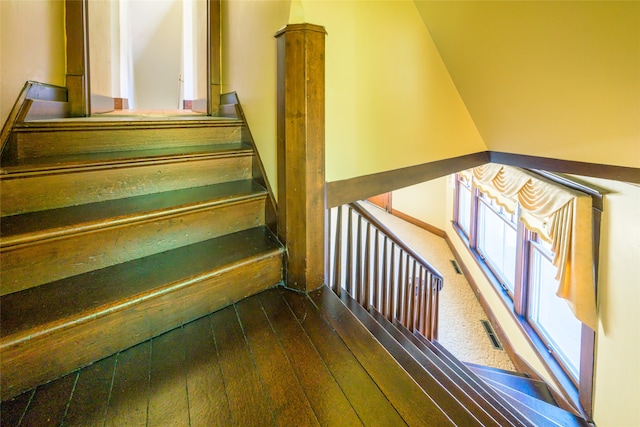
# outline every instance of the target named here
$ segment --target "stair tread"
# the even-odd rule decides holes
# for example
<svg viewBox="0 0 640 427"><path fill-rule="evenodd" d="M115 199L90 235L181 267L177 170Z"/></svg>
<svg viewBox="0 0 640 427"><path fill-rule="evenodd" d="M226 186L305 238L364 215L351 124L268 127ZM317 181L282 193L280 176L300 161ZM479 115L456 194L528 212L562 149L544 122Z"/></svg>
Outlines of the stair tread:
<svg viewBox="0 0 640 427"><path fill-rule="evenodd" d="M252 152L252 147L245 143L220 143L216 144L184 146L138 150L111 151L58 156L32 157L24 159L3 160L2 169L2 174L34 173L51 171L52 170L88 167L105 166L123 163L130 163L136 161L161 161L169 159L173 160L216 155L227 155Z"/></svg>
<svg viewBox="0 0 640 427"><path fill-rule="evenodd" d="M154 216L171 214L186 210L265 195L267 191L252 179L249 179L163 192L74 206L27 213L3 217L0 226L0 244L4 247L11 245L78 232L91 230L111 224L121 224Z"/></svg>
<svg viewBox="0 0 640 427"><path fill-rule="evenodd" d="M159 295L188 283L194 278L224 270L233 264L282 252L281 244L266 227L261 226L198 243L75 276L0 297L0 335L3 347L9 339L13 342L33 336L58 326L72 324L131 305L155 295Z"/></svg>
<svg viewBox="0 0 640 427"><path fill-rule="evenodd" d="M555 399L553 397L547 386L543 381L537 380L523 376L519 373L511 374L506 371L494 371L491 369L482 369L482 367L470 366L471 369L480 377L485 380L490 380L495 381L513 389L551 404L556 405Z"/></svg>
<svg viewBox="0 0 640 427"><path fill-rule="evenodd" d="M448 383L452 383L452 386L444 385L451 391L453 386L458 388L477 403L479 407L502 425L521 425L524 423L508 411L491 396L486 393L480 388L474 387L473 383L467 382L464 376L459 374L454 367L445 359L438 356L427 344L428 340L424 339L420 339L397 320L392 323L378 312L374 310L373 314L377 321L388 330L394 328L397 335L399 333L404 342L409 341L419 354L424 356L430 363L436 367L428 370L439 369L448 379ZM426 369L428 365L423 365Z"/></svg>
<svg viewBox="0 0 640 427"><path fill-rule="evenodd" d="M492 387L499 392L510 397L513 401L518 402L519 405L528 407L537 413L551 419L559 425L567 426L572 425L584 425L584 420L557 406L532 396L526 393L512 388L499 382L487 378L486 382Z"/></svg>
<svg viewBox="0 0 640 427"><path fill-rule="evenodd" d="M323 286L309 295L311 299L352 352L356 358L377 384L408 425L455 425L449 414L436 403L416 382L406 375L405 371L389 352L384 350L364 324L353 321L354 317L358 318L357 314L349 310L329 288Z"/></svg>
<svg viewBox="0 0 640 427"><path fill-rule="evenodd" d="M431 350L462 378L471 385L488 400L492 402L497 408L503 408L504 414L515 414L521 422L531 424L527 419L525 414L519 411L503 398L502 395L487 384L480 378L464 363L458 359L445 347L436 340L431 342L423 336L419 334L414 334L419 341Z"/></svg>
<svg viewBox="0 0 640 427"><path fill-rule="evenodd" d="M575 426L589 426L585 420L566 411L558 407L539 400L535 398L507 387L503 388L501 384L489 380L491 386L514 406L527 413L529 417L536 420L537 425L544 426L560 426L564 427Z"/></svg>
<svg viewBox="0 0 640 427"><path fill-rule="evenodd" d="M236 118L232 118L215 116L209 116L202 114L185 115L181 114L174 115L166 114L147 114L113 115L107 116L98 114L87 117L81 117L35 120L16 124L14 128L19 130L30 129L41 129L45 130L75 128L109 128L124 127L131 128L173 126L177 125L182 127L199 126L218 126L241 125L245 122Z"/></svg>
<svg viewBox="0 0 640 427"><path fill-rule="evenodd" d="M525 373L503 369L498 368L489 366L481 365L468 362L465 362L465 366L466 365L477 373L482 371L486 371L490 373L496 373L515 376L526 378L530 378L530 376Z"/></svg>

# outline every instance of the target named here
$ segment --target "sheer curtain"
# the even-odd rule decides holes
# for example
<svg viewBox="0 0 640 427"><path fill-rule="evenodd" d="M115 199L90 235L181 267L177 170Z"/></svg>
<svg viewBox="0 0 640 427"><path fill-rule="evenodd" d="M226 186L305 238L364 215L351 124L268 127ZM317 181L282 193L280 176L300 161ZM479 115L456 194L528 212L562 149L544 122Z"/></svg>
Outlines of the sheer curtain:
<svg viewBox="0 0 640 427"><path fill-rule="evenodd" d="M520 169L496 164L486 164L472 170L473 184L511 213L515 213L517 203L521 205L520 218L530 230L537 232L542 238L552 243L552 247L559 285L557 295L567 301L577 318L583 323L595 330L597 326L597 320L592 247L592 205L590 196L565 187Z"/></svg>

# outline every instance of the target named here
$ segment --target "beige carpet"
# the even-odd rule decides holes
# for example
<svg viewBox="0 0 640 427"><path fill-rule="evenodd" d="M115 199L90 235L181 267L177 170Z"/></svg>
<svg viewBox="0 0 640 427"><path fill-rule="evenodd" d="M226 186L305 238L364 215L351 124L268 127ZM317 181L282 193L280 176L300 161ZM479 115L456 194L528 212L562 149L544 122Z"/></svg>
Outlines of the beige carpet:
<svg viewBox="0 0 640 427"><path fill-rule="evenodd" d="M464 275L457 274L451 263L454 257L444 239L392 215L369 203L364 203L365 207L377 218L410 246L414 250L422 256L443 275L444 285L440 295L440 301L438 341L462 361L515 371L513 364L505 351L494 349L480 321L488 319Z"/></svg>

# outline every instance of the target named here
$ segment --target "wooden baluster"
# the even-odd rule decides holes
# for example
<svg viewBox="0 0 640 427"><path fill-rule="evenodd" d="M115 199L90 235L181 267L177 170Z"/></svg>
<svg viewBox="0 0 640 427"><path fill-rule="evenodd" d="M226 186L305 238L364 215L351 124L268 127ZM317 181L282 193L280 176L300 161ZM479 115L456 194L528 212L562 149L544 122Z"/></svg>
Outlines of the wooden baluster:
<svg viewBox="0 0 640 427"><path fill-rule="evenodd" d="M428 273L425 283L426 292L425 299L426 303L424 317L424 335L427 339L431 340L431 316L432 294L432 277L431 273Z"/></svg>
<svg viewBox="0 0 640 427"><path fill-rule="evenodd" d="M381 281L379 276L380 272L379 265L379 231L376 227L375 232L374 243L375 247L374 252L374 262L373 266L374 272L372 295L373 306L379 311L382 312L380 309L380 303L379 299L380 295L380 285Z"/></svg>
<svg viewBox="0 0 640 427"><path fill-rule="evenodd" d="M402 315L401 308L402 304L403 276L404 271L403 266L404 250L400 249L399 253L398 264L398 270L397 282L396 290L395 303L393 309L393 314L396 319L402 320Z"/></svg>
<svg viewBox="0 0 640 427"><path fill-rule="evenodd" d="M331 239L333 234L332 223L332 217L334 209L329 208L326 215L325 242L325 281L328 286L332 291L336 292L335 288L335 284L332 279L331 259L331 252L334 247L333 243Z"/></svg>
<svg viewBox="0 0 640 427"><path fill-rule="evenodd" d="M420 312L418 315L419 322L418 329L423 336L425 334L425 330L424 325L425 325L424 316L426 309L427 302L426 297L426 291L424 282L425 276L424 268L420 267Z"/></svg>
<svg viewBox="0 0 640 427"><path fill-rule="evenodd" d="M434 301L432 307L432 315L431 313L432 321L432 335L431 339L436 340L438 336L438 322L439 300L439 294L441 279L434 277L433 293L433 297Z"/></svg>
<svg viewBox="0 0 640 427"><path fill-rule="evenodd" d="M395 314L395 273L396 269L395 252L395 243L391 242L390 272L389 291L389 296L388 300L389 304L389 310L387 316L387 320L392 321Z"/></svg>
<svg viewBox="0 0 640 427"><path fill-rule="evenodd" d="M383 315L388 318L389 308L388 310L389 295L389 291L390 283L388 277L388 239L385 234L383 241L383 245L382 266L383 269L382 274L382 284L381 295L382 299L381 306Z"/></svg>
<svg viewBox="0 0 640 427"><path fill-rule="evenodd" d="M403 311L403 315L404 323L405 327L409 328L409 318L411 314L410 309L411 296L410 287L411 280L410 273L410 256L407 252L405 263L404 276L405 284L403 288L405 293L404 298Z"/></svg>
<svg viewBox="0 0 640 427"><path fill-rule="evenodd" d="M346 279L345 288L347 292L351 295L353 295L352 290L352 259L353 245L352 240L353 226L352 222L353 210L350 206L348 212L347 237L347 256L346 265Z"/></svg>
<svg viewBox="0 0 640 427"><path fill-rule="evenodd" d="M407 288L408 268L403 261L401 258L400 262L403 272L401 284L402 294L399 300L398 314L398 318L402 324L406 327L407 323L407 312L406 314L408 291L407 293ZM407 262L408 264L409 255L405 253Z"/></svg>
<svg viewBox="0 0 640 427"><path fill-rule="evenodd" d="M419 331L420 316L421 304L421 296L420 275L422 267L418 261L414 271L414 278L413 282L414 288L414 304L413 327L413 331Z"/></svg>
<svg viewBox="0 0 640 427"><path fill-rule="evenodd" d="M365 267L363 282L364 287L363 298L363 302L361 303L365 309L369 309L371 290L370 276L371 262L370 256L371 248L371 241L370 234L371 224L367 222L365 238L364 269Z"/></svg>
<svg viewBox="0 0 640 427"><path fill-rule="evenodd" d="M409 314L409 323L408 327L411 332L414 332L416 321L416 309L418 305L417 303L416 288L417 279L416 274L416 260L412 258L412 274L409 282L410 284L410 288Z"/></svg>
<svg viewBox="0 0 640 427"><path fill-rule="evenodd" d="M362 218L358 213L357 225L357 229L356 256L355 273L356 277L353 298L357 301L362 305Z"/></svg>
<svg viewBox="0 0 640 427"><path fill-rule="evenodd" d="M342 286L342 250L343 242L342 235L343 237L342 222L342 206L338 206L337 210L335 247L334 254L334 281L335 291L338 296L342 295L341 294Z"/></svg>

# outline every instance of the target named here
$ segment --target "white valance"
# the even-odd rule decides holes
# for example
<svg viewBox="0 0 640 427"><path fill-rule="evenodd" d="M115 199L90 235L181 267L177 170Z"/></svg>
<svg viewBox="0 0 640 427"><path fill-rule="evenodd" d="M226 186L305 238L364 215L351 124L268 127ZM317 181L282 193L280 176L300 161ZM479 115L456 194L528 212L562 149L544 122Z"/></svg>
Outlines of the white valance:
<svg viewBox="0 0 640 427"><path fill-rule="evenodd" d="M558 269L556 277L559 281L558 296L567 300L577 318L595 331L597 324L596 303L592 243L592 202L590 196L552 182L546 179L520 169L496 164L487 164L473 169L473 184L511 213L516 213L518 202L520 206L520 218L530 230L537 232L542 238L552 243L552 248L554 255L554 264Z"/></svg>

